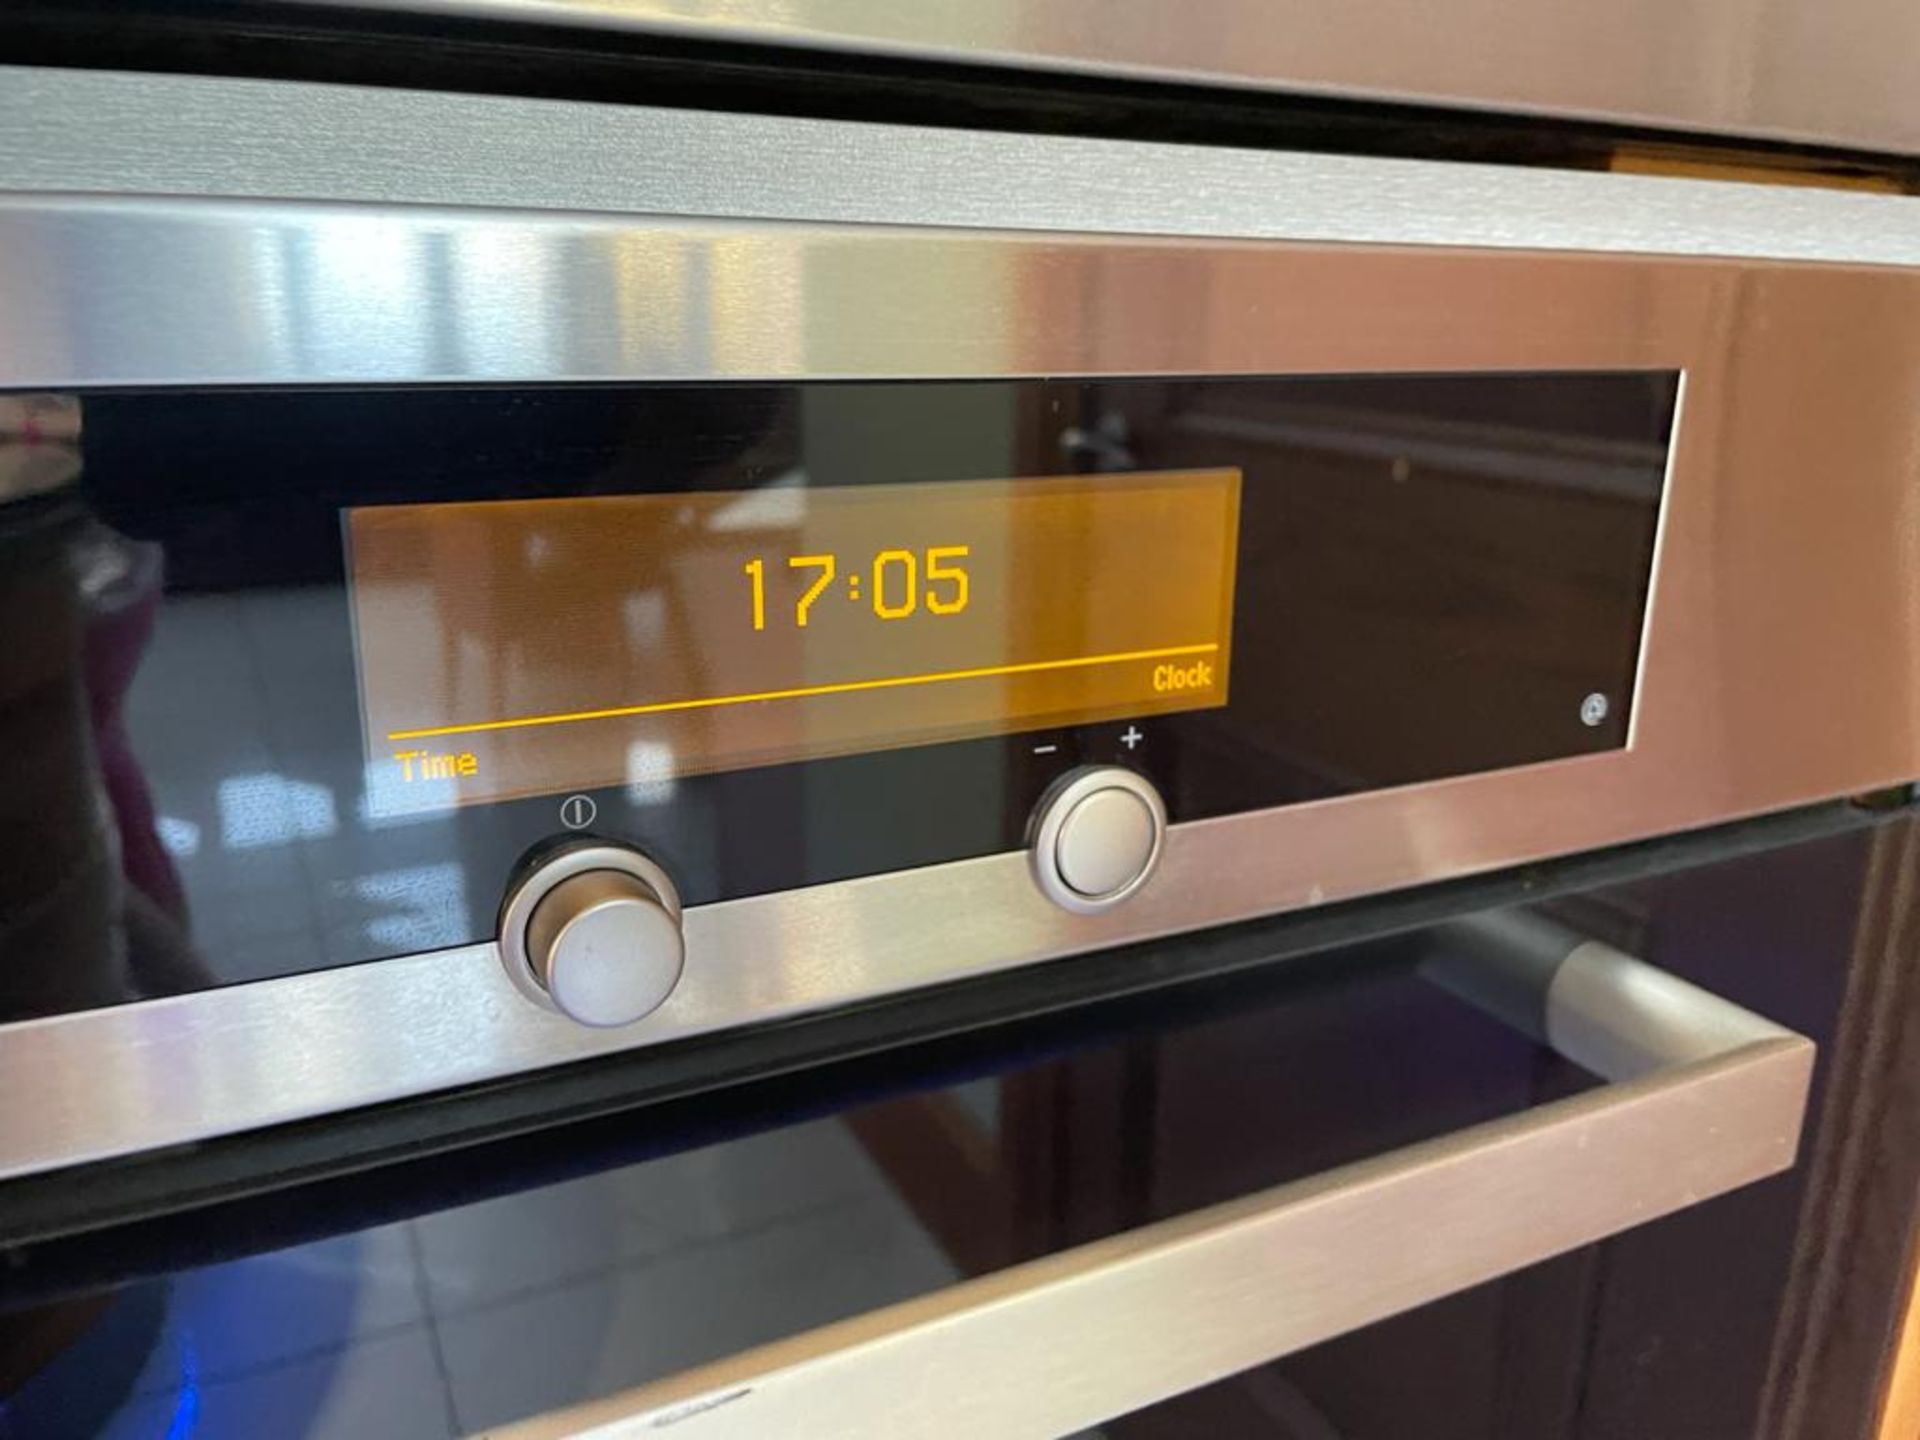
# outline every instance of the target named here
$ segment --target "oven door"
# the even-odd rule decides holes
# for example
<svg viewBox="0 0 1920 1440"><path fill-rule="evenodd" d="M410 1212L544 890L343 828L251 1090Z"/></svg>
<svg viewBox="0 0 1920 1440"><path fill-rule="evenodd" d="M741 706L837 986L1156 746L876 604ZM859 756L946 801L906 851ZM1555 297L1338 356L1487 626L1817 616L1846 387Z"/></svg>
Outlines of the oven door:
<svg viewBox="0 0 1920 1440"><path fill-rule="evenodd" d="M244 1198L19 1251L9 1337L62 1333L66 1350L11 1400L16 1415L79 1433L154 1434L191 1416L205 1434L409 1435L1052 1436L1536 1440L1680 1434L1733 1439L1794 1398L1813 1257L1843 1236L1850 1186L1834 1182L1844 1114L1825 1120L1822 1096L1855 1094L1861 1068L1844 1003L1890 963L1859 948L1855 932L1913 864L1914 824L1853 819L1791 844L1780 830L1534 876L1527 905L1492 887L1448 898L1446 920L1406 927L1412 913L1343 915L1344 944L1265 935L1266 964L1064 1013L1035 998L1027 1014L627 1113L296 1191ZM1781 1434L1844 1434L1831 1410ZM1127 965L1121 952L1066 965Z"/></svg>

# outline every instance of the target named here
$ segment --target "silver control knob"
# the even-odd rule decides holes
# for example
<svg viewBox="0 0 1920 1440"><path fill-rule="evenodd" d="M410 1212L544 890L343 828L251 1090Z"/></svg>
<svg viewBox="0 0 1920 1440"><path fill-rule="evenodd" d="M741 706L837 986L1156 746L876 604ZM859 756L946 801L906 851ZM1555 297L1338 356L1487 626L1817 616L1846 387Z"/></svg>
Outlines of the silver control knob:
<svg viewBox="0 0 1920 1440"><path fill-rule="evenodd" d="M1135 893L1149 878L1160 859L1167 821L1164 805L1154 785L1138 773L1119 767L1089 767L1071 773L1049 790L1036 811L1031 858L1034 877L1042 892L1064 908L1077 913L1094 913L1114 906Z"/></svg>
<svg viewBox="0 0 1920 1440"><path fill-rule="evenodd" d="M509 974L525 995L582 1023L602 1027L630 1024L658 1009L675 987L685 964L679 901L665 873L639 853L619 846L589 845L562 851L533 870L512 890L502 911L500 949Z"/></svg>

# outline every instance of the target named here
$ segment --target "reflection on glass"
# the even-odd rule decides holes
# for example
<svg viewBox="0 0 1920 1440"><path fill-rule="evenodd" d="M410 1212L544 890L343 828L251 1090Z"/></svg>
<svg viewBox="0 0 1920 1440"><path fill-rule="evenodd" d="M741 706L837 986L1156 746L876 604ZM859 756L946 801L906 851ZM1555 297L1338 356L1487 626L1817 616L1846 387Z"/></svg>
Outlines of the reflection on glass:
<svg viewBox="0 0 1920 1440"><path fill-rule="evenodd" d="M337 825L333 793L327 787L276 774L239 774L221 779L216 792L216 805L219 813L221 844L230 851L288 844L296 840L325 837L335 833Z"/></svg>
<svg viewBox="0 0 1920 1440"><path fill-rule="evenodd" d="M373 943L394 952L430 948L445 934L450 923L458 923L467 908L463 871L458 862L445 862L363 875L352 882L353 897L366 904L367 913L357 927Z"/></svg>
<svg viewBox="0 0 1920 1440"><path fill-rule="evenodd" d="M642 805L662 805L670 802L674 794L675 758L670 744L638 738L628 744L625 773L628 798L632 803Z"/></svg>

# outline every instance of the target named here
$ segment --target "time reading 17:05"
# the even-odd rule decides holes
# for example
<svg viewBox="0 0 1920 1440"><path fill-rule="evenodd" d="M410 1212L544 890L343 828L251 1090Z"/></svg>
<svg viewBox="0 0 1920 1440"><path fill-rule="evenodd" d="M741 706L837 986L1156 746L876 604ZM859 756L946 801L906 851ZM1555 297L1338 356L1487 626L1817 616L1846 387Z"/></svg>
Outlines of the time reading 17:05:
<svg viewBox="0 0 1920 1440"><path fill-rule="evenodd" d="M1226 469L808 485L776 506L744 505L740 489L351 507L345 521L369 767L369 812L410 813L456 804L588 791L646 775L692 776L1219 707L1228 696L1240 472ZM541 639L565 634L565 664L545 654ZM460 665L444 664L448 639L458 634Z"/></svg>
<svg viewBox="0 0 1920 1440"><path fill-rule="evenodd" d="M969 545L932 546L919 553L905 549L886 549L875 554L868 571L870 604L875 617L884 620L905 619L922 609L939 616L964 612L970 600L969 576L964 564L971 554ZM838 576L838 558L831 554L788 556L784 564L789 571L811 576L795 599L793 616L796 627L807 628L812 608ZM751 583L752 628L758 632L767 628L766 563L757 557L742 566ZM847 577L847 598L857 602L861 597L861 574Z"/></svg>

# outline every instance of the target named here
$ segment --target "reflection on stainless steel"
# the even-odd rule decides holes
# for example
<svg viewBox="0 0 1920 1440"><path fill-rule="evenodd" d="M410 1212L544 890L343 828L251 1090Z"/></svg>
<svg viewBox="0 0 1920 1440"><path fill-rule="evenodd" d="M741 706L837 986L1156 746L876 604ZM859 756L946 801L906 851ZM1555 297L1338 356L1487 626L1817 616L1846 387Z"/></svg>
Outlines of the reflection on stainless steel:
<svg viewBox="0 0 1920 1440"><path fill-rule="evenodd" d="M1645 252L1920 264L1920 199L1631 175L1042 136L282 82L0 66L0 191L294 199L896 225ZM644 346L622 353L619 336L697 320L710 328L709 360L726 364L733 340L753 335L757 309L689 309L707 286L777 278L722 259L658 250L602 281L609 303L590 314L603 344L635 366L648 358ZM540 334L551 297L537 274L543 245L527 232L488 227L473 234L461 263L469 283L498 311L486 327L457 326L488 374ZM389 213L357 212L330 243L367 260L369 290L389 285L407 233ZM297 306L293 281L314 264L312 232L298 245L274 244L268 227L260 281ZM371 333L411 333L420 318L386 311L361 316ZM235 236L206 251L210 269L236 264L250 249ZM429 137L453 135L485 164L454 163ZM872 300L891 302L906 277L876 270ZM31 253L10 236L8 260Z"/></svg>
<svg viewBox="0 0 1920 1440"><path fill-rule="evenodd" d="M1070 917L1043 899L1017 854L691 909L686 983L641 1024L592 1036L520 1002L481 946L0 1029L0 1082L16 1100L0 1118L0 1165L17 1172L260 1125L940 980L1869 790L1920 776L1920 532L1912 458L1920 449L1920 274L1884 269L1488 252L1059 238L287 206L17 199L0 209L0 384L702 377L1311 372L1684 367L1686 376L1629 750L1174 827L1153 885L1113 914Z"/></svg>
<svg viewBox="0 0 1920 1440"><path fill-rule="evenodd" d="M1081 1429L1497 1277L1788 1168L1795 1157L1815 1050L1810 1041L1609 947L1562 932L1557 956L1534 972L1536 1004L1555 1049L1617 1084L1053 1256L733 1357L613 1398L550 1414L493 1433L518 1440L564 1435L638 1436L666 1428L697 1437L1058 1435ZM1451 987L1472 994L1471 964L1454 970Z"/></svg>
<svg viewBox="0 0 1920 1440"><path fill-rule="evenodd" d="M1815 11L1752 0L1688 10L1643 0L1603 7L1488 0L1443 6L1345 7L1332 0L1278 7L1260 0L1210 0L1170 9L1147 0L1024 0L987 6L898 5L884 0L442 0L372 0L379 8L645 31L703 38L1337 95L1550 113L1920 154L1920 123L1904 100L1920 83L1920 18L1898 0L1841 0Z"/></svg>

